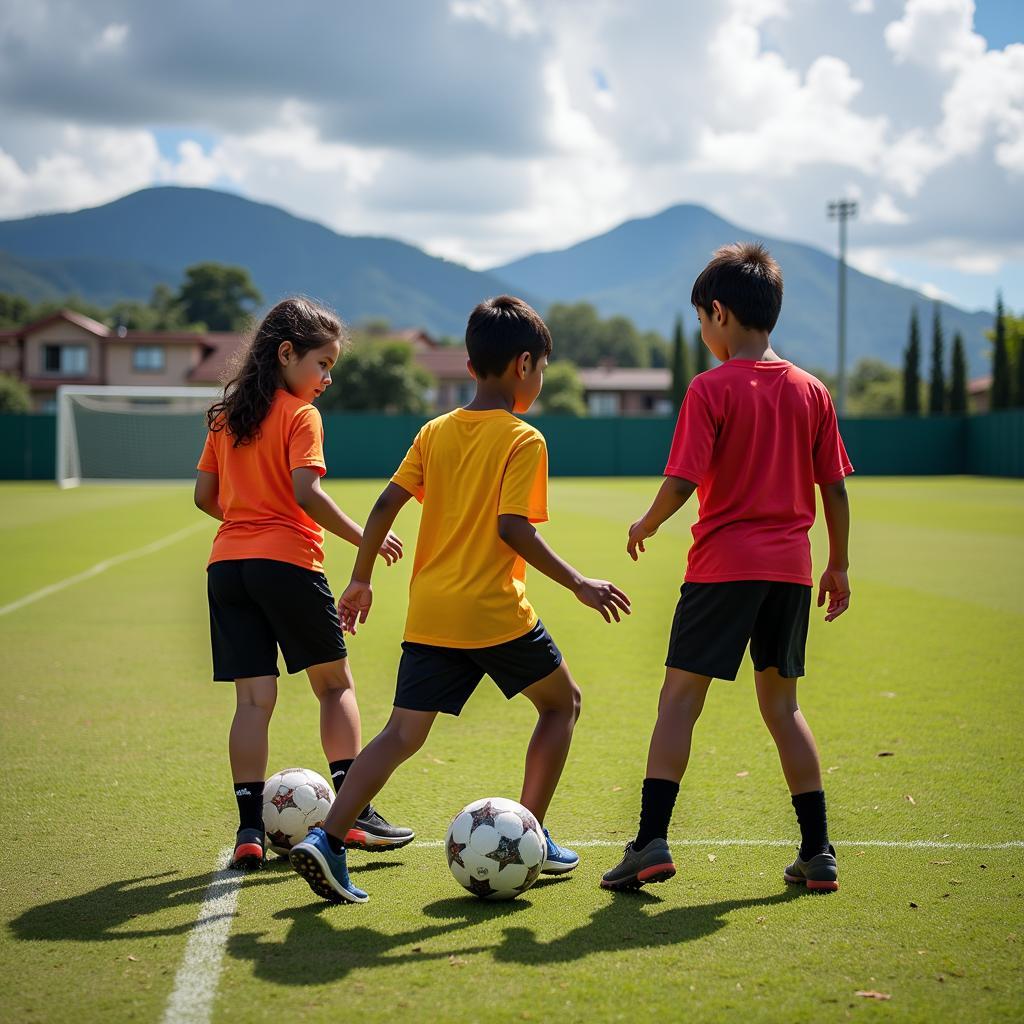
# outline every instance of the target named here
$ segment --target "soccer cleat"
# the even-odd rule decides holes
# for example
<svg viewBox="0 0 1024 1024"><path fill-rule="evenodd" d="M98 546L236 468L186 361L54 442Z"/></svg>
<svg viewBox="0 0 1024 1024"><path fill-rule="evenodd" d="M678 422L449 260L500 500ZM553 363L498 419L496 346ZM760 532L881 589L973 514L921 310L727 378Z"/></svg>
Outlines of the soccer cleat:
<svg viewBox="0 0 1024 1024"><path fill-rule="evenodd" d="M404 827L394 826L387 822L371 804L348 830L345 839L346 847L373 852L398 849L405 846L415 838L414 830Z"/></svg>
<svg viewBox="0 0 1024 1024"><path fill-rule="evenodd" d="M640 850L635 849L632 840L626 845L623 858L618 865L605 873L600 883L603 888L615 891L635 891L645 884L661 882L672 878L676 872L667 840L660 838L653 838Z"/></svg>
<svg viewBox="0 0 1024 1024"><path fill-rule="evenodd" d="M575 869L579 863L579 855L573 851L562 847L553 841L547 828L543 829L547 846L545 859L540 873L554 875L565 874Z"/></svg>
<svg viewBox="0 0 1024 1024"><path fill-rule="evenodd" d="M331 850L327 835L322 828L314 828L301 842L293 846L289 854L289 860L293 869L304 878L314 892L323 898L333 902L366 903L369 898L367 893L354 886L349 878L344 847L337 855Z"/></svg>
<svg viewBox="0 0 1024 1024"><path fill-rule="evenodd" d="M237 831L234 851L228 866L232 870L248 871L260 868L264 864L266 845L266 837L264 831L254 828L244 828Z"/></svg>
<svg viewBox="0 0 1024 1024"><path fill-rule="evenodd" d="M828 892L838 890L839 886L837 879L837 864L834 847L829 844L828 851L818 854L806 861L802 860L799 849L795 861L784 869L784 880L790 884L805 884L808 890L816 892Z"/></svg>

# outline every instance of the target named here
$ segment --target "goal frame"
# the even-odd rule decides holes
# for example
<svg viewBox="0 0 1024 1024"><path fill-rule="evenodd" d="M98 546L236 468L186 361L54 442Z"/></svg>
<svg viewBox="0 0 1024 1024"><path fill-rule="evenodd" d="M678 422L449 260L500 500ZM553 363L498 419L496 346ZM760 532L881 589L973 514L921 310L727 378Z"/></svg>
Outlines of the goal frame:
<svg viewBox="0 0 1024 1024"><path fill-rule="evenodd" d="M73 421L72 400L77 396L137 398L181 398L214 400L222 395L222 389L211 387L120 385L60 385L57 389L56 457L55 476L58 487L65 489L78 486L83 483L99 483L112 482L124 484L130 482L123 479L111 481L104 479L82 478L78 440Z"/></svg>

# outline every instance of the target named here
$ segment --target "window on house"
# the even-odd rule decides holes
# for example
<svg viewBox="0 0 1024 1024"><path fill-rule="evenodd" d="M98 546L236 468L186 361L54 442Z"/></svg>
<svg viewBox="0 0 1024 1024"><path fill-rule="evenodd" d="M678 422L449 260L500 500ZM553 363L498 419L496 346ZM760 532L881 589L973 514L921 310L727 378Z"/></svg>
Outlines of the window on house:
<svg viewBox="0 0 1024 1024"><path fill-rule="evenodd" d="M595 392L587 395L587 403L589 411L592 416L617 416L620 411L620 394L612 392Z"/></svg>
<svg viewBox="0 0 1024 1024"><path fill-rule="evenodd" d="M44 345L43 350L43 369L45 373L67 376L85 376L88 371L88 347L83 345Z"/></svg>
<svg viewBox="0 0 1024 1024"><path fill-rule="evenodd" d="M164 347L159 345L138 345L133 348L132 363L134 372L163 372L166 364Z"/></svg>

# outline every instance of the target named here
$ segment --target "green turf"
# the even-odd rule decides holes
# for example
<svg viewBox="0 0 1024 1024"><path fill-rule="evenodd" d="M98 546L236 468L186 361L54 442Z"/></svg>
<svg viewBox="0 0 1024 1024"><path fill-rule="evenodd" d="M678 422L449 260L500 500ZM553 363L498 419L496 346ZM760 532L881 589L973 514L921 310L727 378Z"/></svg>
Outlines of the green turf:
<svg viewBox="0 0 1024 1024"><path fill-rule="evenodd" d="M355 880L372 894L366 907L328 907L280 863L244 883L232 925L213 1020L365 1020L398 1014L420 1020L832 1020L842 1018L1018 1020L1024 997L1024 850L891 849L857 845L868 840L921 840L989 844L1021 840L1024 483L961 479L853 479L852 611L830 626L813 616L803 705L821 746L843 889L833 897L794 896L780 882L790 847L678 845L678 878L639 896L612 896L596 887L600 873L618 859L615 847L586 847L575 878L543 882L510 905L480 904L456 887L437 848L412 848L390 857L351 856ZM210 684L204 573L212 524L168 546L1 617L4 856L0 861L2 1021L160 1020L219 853L235 828L225 752L232 688ZM609 576L631 595L636 614L614 627L534 573L529 591L584 690L584 709L565 776L548 820L559 839L624 843L631 834L666 639L688 540L688 514L665 526L638 566L624 555L625 529L656 489L652 480L555 480L545 537L588 574ZM0 486L0 605L199 521L184 487L104 486L59 492L50 486ZM759 722L747 665L736 683L716 683L700 724L672 832L679 839L795 839L794 821L771 742ZM459 720L441 719L423 753L401 769L379 800L385 813L438 840L457 808L480 795L516 795L532 711L484 685ZM378 573L374 614L350 647L367 737L383 724L392 697L409 563ZM302 677L285 677L272 731L271 769L300 763L321 771L314 702ZM332 481L329 489L344 508L362 519L379 485ZM353 551L334 541L326 569L336 588L346 579ZM412 543L417 511L409 508L397 528ZM858 989L888 993L885 1003L858 997Z"/></svg>

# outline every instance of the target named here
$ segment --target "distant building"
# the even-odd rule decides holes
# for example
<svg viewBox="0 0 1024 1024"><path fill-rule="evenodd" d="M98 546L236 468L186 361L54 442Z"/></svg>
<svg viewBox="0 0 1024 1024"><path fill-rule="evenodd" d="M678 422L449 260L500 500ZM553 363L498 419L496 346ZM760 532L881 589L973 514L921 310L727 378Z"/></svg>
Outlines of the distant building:
<svg viewBox="0 0 1024 1024"><path fill-rule="evenodd" d="M54 411L57 388L63 384L94 385L210 386L218 383L222 368L241 340L238 335L223 333L157 332L115 330L75 311L61 310L43 319L14 330L0 331L0 370L22 380L28 386L36 411Z"/></svg>
<svg viewBox="0 0 1024 1024"><path fill-rule="evenodd" d="M991 375L972 379L967 385L968 401L968 410L972 413L986 413L991 411L992 376Z"/></svg>
<svg viewBox="0 0 1024 1024"><path fill-rule="evenodd" d="M56 404L56 389L63 384L92 385L215 386L221 382L224 371L244 338L238 333L116 330L72 310L61 310L45 318L14 330L0 331L0 370L26 382L36 411L54 411ZM592 416L628 416L669 415L674 412L670 398L671 372L665 368L598 367L579 369L588 411ZM431 374L435 381L427 396L434 411L444 412L470 401L475 386L467 368L467 354L463 345L443 344L421 329L409 329L379 335L381 340L399 340L411 345L416 362Z"/></svg>

